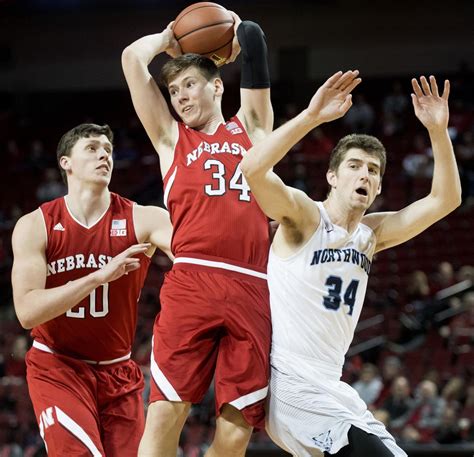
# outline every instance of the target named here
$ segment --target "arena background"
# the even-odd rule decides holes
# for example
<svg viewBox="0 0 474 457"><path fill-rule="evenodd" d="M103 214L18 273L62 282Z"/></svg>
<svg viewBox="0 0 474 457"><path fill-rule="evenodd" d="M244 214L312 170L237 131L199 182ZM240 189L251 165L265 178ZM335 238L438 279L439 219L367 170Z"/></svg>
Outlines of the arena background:
<svg viewBox="0 0 474 457"><path fill-rule="evenodd" d="M315 199L323 198L326 190L324 176L329 151L339 137L351 131L373 133L384 141L390 155L382 193L373 208L395 210L429 192L431 159L426 134L414 115L409 98L411 77L432 74L452 81L450 130L462 176L463 205L413 241L379 254L373 264L364 311L344 371L344 380L378 396L368 405L383 419L410 455L466 456L474 453L474 293L472 289L474 257L474 36L473 31L474 1L396 1L272 1L221 1L244 18L260 23L268 38L273 89L272 94L277 126L298 112L325 78L339 69L359 69L364 81L356 91L353 107L346 118L317 130L296 146L276 170L288 184L304 189ZM142 35L161 31L189 2L149 0L111 1L73 0L0 0L0 215L0 456L44 456L24 379L24 355L31 342L27 332L20 327L14 315L10 281L12 257L10 240L12 228L19 216L36 208L40 203L64 193L55 165L55 148L60 135L73 126L86 121L110 124L116 134L114 175L110 188L141 203L162 205L161 175L155 154L134 113L119 62L123 47ZM134 355L147 374L150 335L154 316L159 309L158 293L164 272L171 267L167 257L156 255L143 293ZM182 456L202 456L214 430L212 388L203 403L194 407L181 441ZM392 380L395 375L404 375L410 385L410 408L398 423L386 413ZM223 68L225 115L232 115L239 103L239 65L235 64ZM263 432L254 434L248 456L283 456ZM420 399L420 382L428 380L436 390L429 398ZM157 72L165 57L158 57L151 67Z"/></svg>

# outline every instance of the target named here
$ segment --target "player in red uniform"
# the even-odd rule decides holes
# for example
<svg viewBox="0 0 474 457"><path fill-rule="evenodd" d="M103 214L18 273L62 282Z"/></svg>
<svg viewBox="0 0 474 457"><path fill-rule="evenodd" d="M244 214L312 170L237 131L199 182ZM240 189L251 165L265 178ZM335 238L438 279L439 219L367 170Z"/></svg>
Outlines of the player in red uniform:
<svg viewBox="0 0 474 457"><path fill-rule="evenodd" d="M239 163L247 150L271 131L273 121L265 39L259 26L249 21L242 22L235 14L236 38L234 42L235 56L240 45L242 57L241 106L236 116L225 122L221 110L223 84L216 66L210 59L194 54L179 56L163 65L161 78L171 97L171 104L182 122L175 121L160 90L148 70L148 65L156 55L165 52L173 56L181 54L169 25L162 33L141 38L125 49L122 56L122 64L136 111L159 155L164 182L165 200L173 225L172 251L175 256L174 268L167 275L161 291L161 311L155 322L151 369L153 379L145 431L140 447L139 456L175 457L180 434L191 405L201 400L214 376L217 414L216 434L206 456L243 456L253 428L263 426L264 402L268 388L268 359L271 329L265 271L269 246L268 222L253 198L240 170Z"/></svg>
<svg viewBox="0 0 474 457"><path fill-rule="evenodd" d="M143 377L139 368L130 358L137 317L137 304L152 254L157 247L168 253L172 229L167 212L161 208L140 206L108 190L113 167L112 146L113 135L108 126L82 124L66 133L58 144L57 156L62 175L67 177L68 192L66 196L44 204L18 221L14 230L12 240L14 255L12 278L16 313L23 327L32 329L33 345L26 357L28 386L41 433L50 456L119 456L136 457L144 425L144 411L142 399Z"/></svg>

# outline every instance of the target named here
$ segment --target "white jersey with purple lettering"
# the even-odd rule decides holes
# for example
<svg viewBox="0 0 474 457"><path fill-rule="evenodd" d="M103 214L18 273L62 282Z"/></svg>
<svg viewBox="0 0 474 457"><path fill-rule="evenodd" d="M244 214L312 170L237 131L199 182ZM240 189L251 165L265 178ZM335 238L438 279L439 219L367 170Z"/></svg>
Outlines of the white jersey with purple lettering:
<svg viewBox="0 0 474 457"><path fill-rule="evenodd" d="M362 310L372 258L376 244L375 235L369 227L360 223L354 232L349 234L345 229L332 223L322 202L315 202L321 214L321 222L307 243L290 257L282 258L270 250L267 275L270 297L272 324L271 378L267 420L267 431L274 441L289 452L300 457L315 455L315 449L333 454L348 444L348 432L351 424L379 437L395 456L406 456L380 422L375 419L355 390L340 380L345 355L353 338L355 329Z"/></svg>

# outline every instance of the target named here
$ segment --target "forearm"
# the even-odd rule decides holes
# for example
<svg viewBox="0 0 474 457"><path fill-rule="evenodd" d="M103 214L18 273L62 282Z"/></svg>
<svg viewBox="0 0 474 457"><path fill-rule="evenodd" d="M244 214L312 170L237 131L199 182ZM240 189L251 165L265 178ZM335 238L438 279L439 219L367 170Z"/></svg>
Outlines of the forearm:
<svg viewBox="0 0 474 457"><path fill-rule="evenodd" d="M458 206L461 201L461 187L459 174L452 145L447 129L433 130L429 131L430 138L434 157L434 168L431 192L431 196L441 200L447 209Z"/></svg>
<svg viewBox="0 0 474 457"><path fill-rule="evenodd" d="M309 132L319 124L317 120L308 115L306 109L294 118L271 133L265 140L260 142L249 150L242 160L241 165L241 169L247 179L251 179L252 177L264 174L271 169L285 157L289 150Z"/></svg>
<svg viewBox="0 0 474 457"><path fill-rule="evenodd" d="M15 306L18 318L23 327L29 329L49 321L63 314L76 305L98 287L101 283L99 271L96 271L76 280L69 282L65 285L49 289L35 289L27 292L15 300Z"/></svg>
<svg viewBox="0 0 474 457"><path fill-rule="evenodd" d="M135 59L144 65L148 66L155 56L165 51L169 45L169 38L167 30L163 32L145 36L137 40L131 44L124 50L122 59L125 65L129 60Z"/></svg>

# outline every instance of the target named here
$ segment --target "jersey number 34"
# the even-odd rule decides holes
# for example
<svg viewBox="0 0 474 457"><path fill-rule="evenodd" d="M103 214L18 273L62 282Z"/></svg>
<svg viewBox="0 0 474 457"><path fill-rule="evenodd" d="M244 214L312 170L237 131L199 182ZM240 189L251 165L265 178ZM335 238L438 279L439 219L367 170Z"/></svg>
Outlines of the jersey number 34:
<svg viewBox="0 0 474 457"><path fill-rule="evenodd" d="M323 303L326 308L332 310L338 310L342 301L349 307L348 315L352 315L359 283L359 280L352 280L346 288L343 296L340 295L343 293L343 280L338 276L334 276L330 275L326 280L325 284L328 289L328 295L323 297Z"/></svg>
<svg viewBox="0 0 474 457"><path fill-rule="evenodd" d="M223 163L215 159L208 159L204 164L204 169L213 171L212 175L213 183L205 185L204 188L205 193L209 196L221 196L225 194L227 190L227 184L225 178L226 169ZM249 202L250 200L250 189L240 169L239 163L237 165L228 184L228 189L240 191L239 200Z"/></svg>

